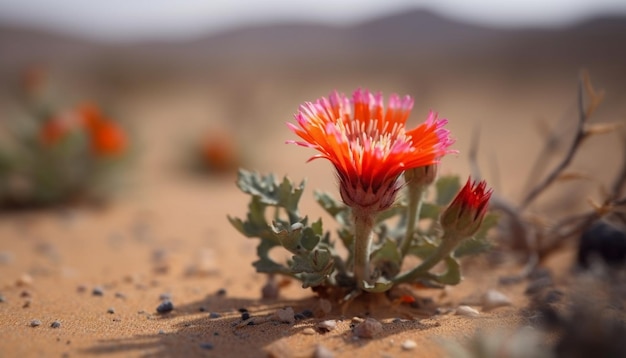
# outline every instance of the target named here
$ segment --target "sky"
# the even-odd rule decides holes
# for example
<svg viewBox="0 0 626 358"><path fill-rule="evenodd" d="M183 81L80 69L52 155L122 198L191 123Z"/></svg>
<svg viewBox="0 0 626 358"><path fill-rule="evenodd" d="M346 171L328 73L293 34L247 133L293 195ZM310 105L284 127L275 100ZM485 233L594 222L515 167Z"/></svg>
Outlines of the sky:
<svg viewBox="0 0 626 358"><path fill-rule="evenodd" d="M115 41L150 39L167 39L188 38L247 25L280 22L310 21L336 25L347 25L379 16L411 9L428 9L451 18L484 25L509 27L526 26L560 26L598 14L617 14L626 15L626 0L314 0L86 0L0 0L0 22L15 25L34 25L41 28L76 34L90 38Z"/></svg>

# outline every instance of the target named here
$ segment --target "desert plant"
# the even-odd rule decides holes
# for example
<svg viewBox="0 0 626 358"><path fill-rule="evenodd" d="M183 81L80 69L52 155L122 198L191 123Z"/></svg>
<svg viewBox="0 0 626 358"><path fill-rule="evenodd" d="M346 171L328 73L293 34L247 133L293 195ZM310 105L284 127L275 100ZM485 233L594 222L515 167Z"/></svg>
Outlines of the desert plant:
<svg viewBox="0 0 626 358"><path fill-rule="evenodd" d="M25 77L23 88L17 92L24 110L22 115L16 115L14 120L5 122L6 133L0 146L0 207L6 208L44 206L70 202L87 198L100 199L108 192L113 183L112 179L127 160L130 152L130 139L126 130L115 120L105 113L99 105L93 102L84 102L68 105L57 100L52 100L43 94L41 88L42 75L38 71Z"/></svg>
<svg viewBox="0 0 626 358"><path fill-rule="evenodd" d="M229 217L231 224L246 237L261 239L257 248L258 259L254 264L258 272L287 275L301 281L304 287L329 287L348 292L384 292L399 284L420 282L437 285L454 285L461 281L459 257L484 250L489 245L486 239L487 230L497 222L495 216L487 213L491 192L484 181L473 181L469 178L463 187L458 177L446 176L435 181L439 160L442 156L453 151L448 148L453 142L444 126L447 122L432 112L426 122L411 130L405 130L405 124L413 104L412 98L392 95L386 113L381 96L357 89L352 100L336 92L313 103L305 103L296 116L299 126L289 126L304 141L293 143L316 149L321 153L311 158L326 158L332 162L339 178L341 201L326 193L315 192L316 201L338 224L336 235L349 254L340 256L330 232L324 230L321 219L311 222L299 213L298 204L304 190L304 181L297 184L286 177L280 182L271 174L265 175L240 170L237 184L242 191L251 196L246 219ZM285 264L270 258L270 250L281 246L293 255ZM402 271L410 255L420 258L421 263L410 269ZM434 201L425 201L427 189L434 184L435 196ZM434 273L433 268L441 262L445 267L444 273Z"/></svg>

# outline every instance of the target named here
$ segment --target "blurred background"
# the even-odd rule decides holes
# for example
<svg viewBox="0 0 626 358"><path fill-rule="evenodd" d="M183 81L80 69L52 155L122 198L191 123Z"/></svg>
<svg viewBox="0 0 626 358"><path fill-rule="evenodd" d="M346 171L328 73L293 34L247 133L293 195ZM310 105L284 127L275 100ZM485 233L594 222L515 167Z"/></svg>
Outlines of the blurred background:
<svg viewBox="0 0 626 358"><path fill-rule="evenodd" d="M428 0L362 1L195 1L174 2L163 0L140 1L0 0L0 121L8 122L20 117L21 109L12 92L27 68L44 70L55 97L71 102L89 99L104 103L119 118L131 124L138 149L131 172L134 184L128 198L158 192L162 199L185 177L186 162L197 147L217 167L233 172L237 166L299 178L308 177L310 186L334 191L335 179L327 162L304 163L313 152L283 144L294 137L283 123L291 121L300 103L314 100L335 90L349 94L358 87L389 93L409 94L416 99L410 126L422 121L431 109L448 119L461 155L444 159L443 173L469 174L467 151L473 131L481 129L479 161L484 175L503 195L515 198L524 190L531 163L540 152L549 131L572 131L575 125L577 81L582 68L589 70L593 83L607 91L606 99L593 121L624 121L626 114L626 3L617 0L493 1ZM594 176L594 185L614 175L622 149L604 137L592 139L579 159L578 168ZM232 177L216 184L232 186Z"/></svg>

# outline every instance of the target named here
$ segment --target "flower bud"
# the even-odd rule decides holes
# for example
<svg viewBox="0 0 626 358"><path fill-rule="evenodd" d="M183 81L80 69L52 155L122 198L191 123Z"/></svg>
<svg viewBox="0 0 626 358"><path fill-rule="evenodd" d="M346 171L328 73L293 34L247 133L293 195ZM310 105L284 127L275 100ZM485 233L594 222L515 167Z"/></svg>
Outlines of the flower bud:
<svg viewBox="0 0 626 358"><path fill-rule="evenodd" d="M436 178L437 174L438 164L432 164L415 168L409 169L404 172L404 178L407 183L411 185L422 186L426 187L434 182Z"/></svg>
<svg viewBox="0 0 626 358"><path fill-rule="evenodd" d="M447 234L460 239L466 238L472 236L478 231L486 213L488 207L488 203L492 193L492 189L486 189L486 181L476 182L472 182L470 177L465 185L459 192L442 214L440 220L442 227Z"/></svg>

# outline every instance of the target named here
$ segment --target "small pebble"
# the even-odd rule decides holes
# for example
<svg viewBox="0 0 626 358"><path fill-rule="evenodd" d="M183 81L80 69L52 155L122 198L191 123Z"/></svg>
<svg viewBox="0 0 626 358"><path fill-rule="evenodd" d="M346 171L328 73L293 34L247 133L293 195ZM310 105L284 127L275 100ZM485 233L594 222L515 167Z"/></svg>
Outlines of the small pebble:
<svg viewBox="0 0 626 358"><path fill-rule="evenodd" d="M50 327L53 328L60 328L61 326L61 322L57 320L56 320L52 322Z"/></svg>
<svg viewBox="0 0 626 358"><path fill-rule="evenodd" d="M205 312L206 310L207 309L203 306L199 307L199 312Z"/></svg>
<svg viewBox="0 0 626 358"><path fill-rule="evenodd" d="M316 334L316 330L311 327L307 327L303 329L302 333L306 335L312 335Z"/></svg>
<svg viewBox="0 0 626 358"><path fill-rule="evenodd" d="M214 319L219 318L222 316L218 313L216 312L212 312L209 314L209 318Z"/></svg>
<svg viewBox="0 0 626 358"><path fill-rule="evenodd" d="M5 296L1 295L0 296L0 303L5 302L6 302L6 300Z"/></svg>
<svg viewBox="0 0 626 358"><path fill-rule="evenodd" d="M417 347L417 343L414 341L409 339L402 342L401 347L404 350L409 351L414 349Z"/></svg>
<svg viewBox="0 0 626 358"><path fill-rule="evenodd" d="M165 333L166 332L162 329L161 328L158 332L159 335L164 335Z"/></svg>
<svg viewBox="0 0 626 358"><path fill-rule="evenodd" d="M507 296L500 292L496 290L488 290L483 297L482 303L482 307L483 311L488 311L500 307L511 305L511 301Z"/></svg>
<svg viewBox="0 0 626 358"><path fill-rule="evenodd" d="M87 291L87 287L84 285L78 285L77 287L77 291L78 293L82 293Z"/></svg>
<svg viewBox="0 0 626 358"><path fill-rule="evenodd" d="M246 308L242 308L244 307L240 308L237 310L241 313L249 312L248 311L248 309Z"/></svg>
<svg viewBox="0 0 626 358"><path fill-rule="evenodd" d="M294 315L295 320L298 321L302 320L306 318L303 314L299 313L298 313Z"/></svg>
<svg viewBox="0 0 626 358"><path fill-rule="evenodd" d="M116 292L115 295L116 298L125 299L126 297L126 295L125 294L120 292Z"/></svg>
<svg viewBox="0 0 626 358"><path fill-rule="evenodd" d="M274 314L275 319L278 321L282 323L286 323L291 324L295 323L295 315L294 311L292 307L289 307L277 310Z"/></svg>
<svg viewBox="0 0 626 358"><path fill-rule="evenodd" d="M164 300L156 309L157 312L161 314L167 313L172 311L174 308L174 307L172 302L168 300Z"/></svg>
<svg viewBox="0 0 626 358"><path fill-rule="evenodd" d="M383 328L381 323L375 319L371 318L367 318L362 322L355 326L353 331L355 336L359 338L363 338L370 339L374 337L382 332Z"/></svg>
<svg viewBox="0 0 626 358"><path fill-rule="evenodd" d="M29 298L25 300L22 306L22 308L26 308L30 307L32 303L32 299L30 298Z"/></svg>
<svg viewBox="0 0 626 358"><path fill-rule="evenodd" d="M31 295L29 291L27 290L25 290L20 293L20 297L24 298L31 297Z"/></svg>
<svg viewBox="0 0 626 358"><path fill-rule="evenodd" d="M107 313L112 314L116 313L115 312L115 308L111 307L110 306L107 310Z"/></svg>
<svg viewBox="0 0 626 358"><path fill-rule="evenodd" d="M41 325L43 323L39 320L35 319L30 321L30 326L33 327L37 327Z"/></svg>
<svg viewBox="0 0 626 358"><path fill-rule="evenodd" d="M217 296L226 296L227 292L226 289L220 288L222 289L219 289L216 293Z"/></svg>
<svg viewBox="0 0 626 358"><path fill-rule="evenodd" d="M318 330L325 333L333 330L337 327L337 322L334 320L327 320L320 322L317 326Z"/></svg>
<svg viewBox="0 0 626 358"><path fill-rule="evenodd" d="M97 286L93 288L92 293L93 296L102 296L104 295L104 291L102 287L98 286Z"/></svg>
<svg viewBox="0 0 626 358"><path fill-rule="evenodd" d="M171 294L169 293L161 293L159 296L159 300L165 301L166 300L171 300Z"/></svg>
<svg viewBox="0 0 626 358"><path fill-rule="evenodd" d="M213 344L209 343L202 343L201 342L200 347L207 350L212 350L214 348Z"/></svg>
<svg viewBox="0 0 626 358"><path fill-rule="evenodd" d="M313 358L333 358L334 356L333 352L329 349L322 345L317 344L313 353Z"/></svg>
<svg viewBox="0 0 626 358"><path fill-rule="evenodd" d="M313 311L309 309L304 309L300 314L304 316L306 318L310 318L314 316L314 315Z"/></svg>
<svg viewBox="0 0 626 358"><path fill-rule="evenodd" d="M244 321L248 320L250 317L250 313L246 311L241 314L241 320Z"/></svg>
<svg viewBox="0 0 626 358"><path fill-rule="evenodd" d="M25 273L20 276L16 282L16 285L19 286L27 286L32 284L33 283L33 279L31 275Z"/></svg>
<svg viewBox="0 0 626 358"><path fill-rule="evenodd" d="M462 316L472 317L476 317L479 316L479 312L475 309L469 306L465 305L460 305L456 310L456 314Z"/></svg>

